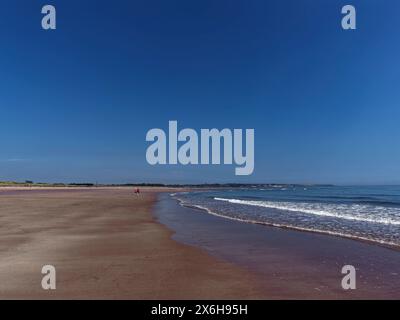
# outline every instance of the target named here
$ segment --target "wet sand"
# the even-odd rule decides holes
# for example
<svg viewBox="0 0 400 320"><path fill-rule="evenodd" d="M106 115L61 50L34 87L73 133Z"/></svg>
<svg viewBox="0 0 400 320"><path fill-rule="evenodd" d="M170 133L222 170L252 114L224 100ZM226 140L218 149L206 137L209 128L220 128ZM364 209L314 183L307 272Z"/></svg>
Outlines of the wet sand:
<svg viewBox="0 0 400 320"><path fill-rule="evenodd" d="M176 233L172 236L177 241L203 249L213 256L223 259L250 271L257 276L257 280L269 298L274 299L400 299L400 251L363 242L332 236L305 232L234 221L211 215L202 210L183 207L167 195L162 195L155 209L156 215L160 221ZM341 272L343 265L353 265L356 269L356 290L343 290L341 283L344 276Z"/></svg>
<svg viewBox="0 0 400 320"><path fill-rule="evenodd" d="M20 190L20 188L0 189L0 299L215 299L245 299L266 297L265 292L261 291L254 276L249 272L233 264L209 255L202 250L179 243L171 239L171 231L153 219L152 210L158 194L167 190L143 188L140 196L135 196L130 188L77 188ZM57 273L57 289L46 291L41 288L42 266L50 264L55 266Z"/></svg>

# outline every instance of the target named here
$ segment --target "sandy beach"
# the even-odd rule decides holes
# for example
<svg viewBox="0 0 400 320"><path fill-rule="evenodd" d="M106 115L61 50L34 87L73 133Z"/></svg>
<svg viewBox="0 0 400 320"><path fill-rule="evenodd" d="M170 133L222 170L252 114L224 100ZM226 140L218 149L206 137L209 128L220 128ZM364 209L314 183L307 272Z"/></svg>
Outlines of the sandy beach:
<svg viewBox="0 0 400 320"><path fill-rule="evenodd" d="M400 295L400 256L398 251L357 241L330 236L239 222L213 216L201 210L181 206L169 194L180 190L163 188L141 188L141 195L135 195L132 188L0 188L0 299L377 299L398 299ZM357 290L346 291L341 288L341 266L352 263L357 269ZM41 283L42 277L41 270L44 265L52 265L56 268L57 290L42 290Z"/></svg>
<svg viewBox="0 0 400 320"><path fill-rule="evenodd" d="M155 220L151 212L158 193L168 191L164 189L142 189L140 196L134 195L131 188L71 188L53 189L7 188L0 191L0 299L211 299L215 298L228 299L244 299L265 297L252 274L232 264L211 256L201 249L181 244L171 239L172 232ZM55 266L57 273L57 289L46 291L41 288L42 266L49 264Z"/></svg>

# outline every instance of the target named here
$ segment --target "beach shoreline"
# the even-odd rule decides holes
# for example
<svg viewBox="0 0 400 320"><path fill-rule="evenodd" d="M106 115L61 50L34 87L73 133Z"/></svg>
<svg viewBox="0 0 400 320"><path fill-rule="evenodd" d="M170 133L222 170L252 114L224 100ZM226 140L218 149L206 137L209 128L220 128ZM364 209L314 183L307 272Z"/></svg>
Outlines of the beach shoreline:
<svg viewBox="0 0 400 320"><path fill-rule="evenodd" d="M178 190L165 188L141 188L140 196L133 194L132 188L60 188L26 190L18 188L4 189L0 191L1 210L0 215L0 299L252 299L265 297L264 293L260 291L252 274L232 264L211 256L199 249L181 244L171 239L172 232L155 220L152 211L159 193ZM56 290L42 290L41 285L42 276L41 267L48 264L56 266L57 286Z"/></svg>
<svg viewBox="0 0 400 320"><path fill-rule="evenodd" d="M134 194L133 188L123 187L84 188L79 187L65 189L53 188L48 189L0 188L0 299L239 299L400 299L400 277L396 270L400 269L400 256L398 251L358 241L331 236L234 221L212 215L200 210L181 206L170 194L190 189L140 187L140 195ZM353 264L357 270L357 290L346 291L341 288L341 267L345 264ZM45 291L41 287L41 268L46 264L55 265L57 273L57 289Z"/></svg>
<svg viewBox="0 0 400 320"><path fill-rule="evenodd" d="M367 242L324 234L243 222L210 214L204 210L183 205L178 200L166 195L161 195L156 210L157 218L175 232L173 238L179 242L200 248L213 256L221 258L253 273L269 299L400 299L400 255L397 249ZM357 290L344 290L340 284L344 276L341 271L344 265L353 265L356 270Z"/></svg>

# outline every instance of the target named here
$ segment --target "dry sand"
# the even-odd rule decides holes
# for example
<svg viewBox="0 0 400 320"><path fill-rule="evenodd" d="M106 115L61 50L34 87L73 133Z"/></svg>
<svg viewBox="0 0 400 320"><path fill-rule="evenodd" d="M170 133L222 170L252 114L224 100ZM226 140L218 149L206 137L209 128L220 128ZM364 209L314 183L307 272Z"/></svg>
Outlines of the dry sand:
<svg viewBox="0 0 400 320"><path fill-rule="evenodd" d="M142 189L141 196L135 196L130 188L40 189L26 190L8 188L0 190L0 299L117 299L211 299L215 298L230 299L262 298L263 294L258 288L252 275L233 265L210 256L199 249L180 244L171 239L171 231L154 220L151 211L156 199L157 193L166 189ZM44 291L41 287L42 265L55 265L57 273L57 290Z"/></svg>

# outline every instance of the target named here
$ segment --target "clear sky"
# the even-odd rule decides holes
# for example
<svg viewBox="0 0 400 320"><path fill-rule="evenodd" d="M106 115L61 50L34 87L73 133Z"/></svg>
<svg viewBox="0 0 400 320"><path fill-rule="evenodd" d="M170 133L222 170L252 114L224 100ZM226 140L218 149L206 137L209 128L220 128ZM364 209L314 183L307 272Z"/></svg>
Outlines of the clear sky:
<svg viewBox="0 0 400 320"><path fill-rule="evenodd" d="M353 184L400 183L400 2L396 0L217 0L150 0L146 1L124 0L102 1L55 0L41 1L12 0L0 2L0 180L17 180L120 183L129 182L201 183L206 182L289 182ZM252 176L236 177L232 166L149 166L144 155L149 144L145 140L147 130L158 127L167 129L169 120L178 120L179 128L255 128L255 170ZM57 9L57 31L41 30L41 6L52 3ZM341 7L351 3L357 8L357 31L344 31L341 27Z"/></svg>

